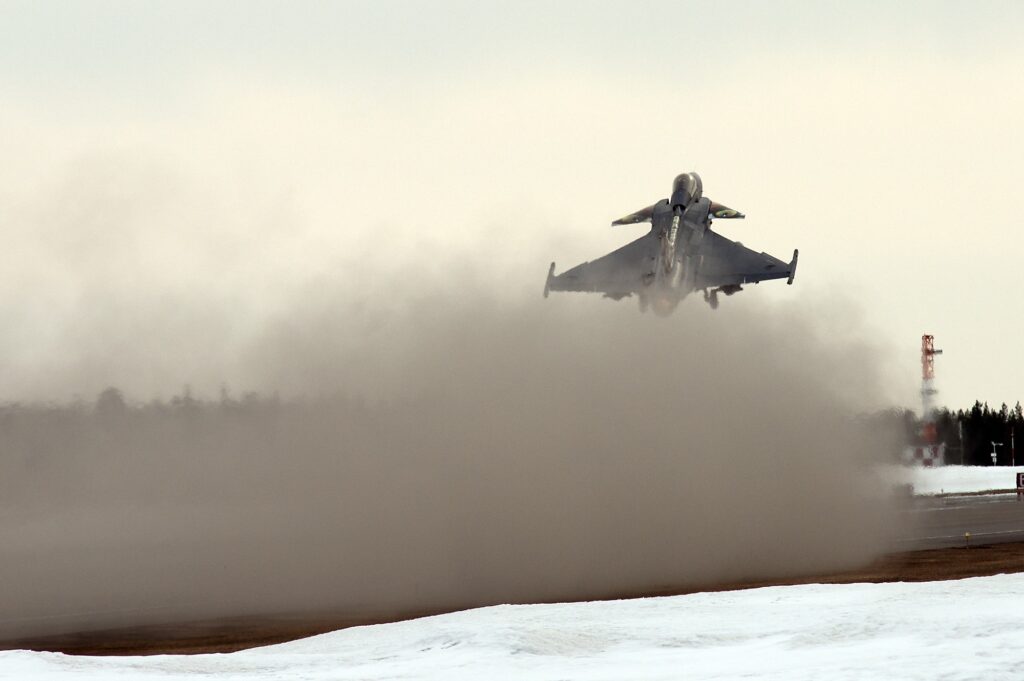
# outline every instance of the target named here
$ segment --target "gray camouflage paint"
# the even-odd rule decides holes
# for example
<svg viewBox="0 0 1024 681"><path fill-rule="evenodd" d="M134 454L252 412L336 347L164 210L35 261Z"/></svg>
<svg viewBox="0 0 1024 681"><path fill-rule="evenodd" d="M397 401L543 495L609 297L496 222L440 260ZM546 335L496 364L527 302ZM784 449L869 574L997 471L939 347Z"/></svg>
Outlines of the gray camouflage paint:
<svg viewBox="0 0 1024 681"><path fill-rule="evenodd" d="M787 263L764 252L758 253L711 230L712 219L743 219L742 213L704 197L701 177L695 172L676 176L670 197L615 221L611 225L624 225L650 221L651 229L646 235L596 260L580 264L558 275L554 275L555 263L551 262L544 290L545 298L552 291L598 292L615 300L634 295L638 295L641 311L651 308L658 315L669 315L682 299L695 290L703 291L705 300L714 310L718 305L718 294L731 295L741 290L743 285L773 279L785 279L792 285L797 265L798 251L794 250L792 261Z"/></svg>

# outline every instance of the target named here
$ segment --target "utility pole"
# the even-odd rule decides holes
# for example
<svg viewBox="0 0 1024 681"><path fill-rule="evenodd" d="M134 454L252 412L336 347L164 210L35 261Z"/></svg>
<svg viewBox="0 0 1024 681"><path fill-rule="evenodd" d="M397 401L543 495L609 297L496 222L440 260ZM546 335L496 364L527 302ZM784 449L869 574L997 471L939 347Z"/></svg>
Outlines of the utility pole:
<svg viewBox="0 0 1024 681"><path fill-rule="evenodd" d="M1003 446L1004 443L999 442L999 443L993 441L991 442L993 449L991 455L992 461L992 465L995 466L997 465L997 452L996 448L999 446Z"/></svg>
<svg viewBox="0 0 1024 681"><path fill-rule="evenodd" d="M960 458L960 466L964 465L964 448L963 427L963 423L959 417L957 422L958 428L959 444Z"/></svg>

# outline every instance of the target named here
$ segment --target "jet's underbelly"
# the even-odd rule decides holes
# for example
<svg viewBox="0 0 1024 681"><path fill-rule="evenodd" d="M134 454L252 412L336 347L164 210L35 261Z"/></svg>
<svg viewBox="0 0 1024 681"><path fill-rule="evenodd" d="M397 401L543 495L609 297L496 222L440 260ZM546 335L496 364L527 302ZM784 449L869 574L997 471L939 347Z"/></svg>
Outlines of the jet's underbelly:
<svg viewBox="0 0 1024 681"><path fill-rule="evenodd" d="M670 274L675 267L677 242L681 220L679 214L674 215L662 240L662 268L665 274Z"/></svg>
<svg viewBox="0 0 1024 681"><path fill-rule="evenodd" d="M675 212L662 217L664 218L655 222L660 246L659 247L653 284L661 288L679 291L685 279L695 279L688 272L686 253L694 230L692 225L687 224L683 213Z"/></svg>

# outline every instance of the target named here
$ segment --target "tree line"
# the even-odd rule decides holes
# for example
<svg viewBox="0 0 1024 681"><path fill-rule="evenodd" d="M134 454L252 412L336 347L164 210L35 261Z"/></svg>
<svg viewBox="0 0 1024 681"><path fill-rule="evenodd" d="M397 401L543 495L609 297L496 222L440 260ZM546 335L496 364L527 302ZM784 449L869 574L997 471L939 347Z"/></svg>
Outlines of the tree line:
<svg viewBox="0 0 1024 681"><path fill-rule="evenodd" d="M1013 408L1004 403L997 409L977 400L971 408L953 410L943 407L935 413L936 442L946 445L945 463L978 466L993 466L992 452L997 452L995 465L1006 466L1024 463L1024 410L1019 402ZM903 447L925 444L924 421L912 409L892 408L859 417L872 430L883 430L897 434L893 441L898 443L889 454L898 459Z"/></svg>
<svg viewBox="0 0 1024 681"><path fill-rule="evenodd" d="M939 441L946 444L946 463L981 466L993 465L992 452L996 453L995 465L1020 464L1024 456L1016 451L1019 436L1024 435L1024 411L1019 401L1011 408L1005 402L997 409L993 409L986 403L976 401L970 409L953 411L945 407L937 412L935 422Z"/></svg>
<svg viewBox="0 0 1024 681"><path fill-rule="evenodd" d="M195 398L188 387L168 400L155 399L148 402L129 402L118 388L109 387L92 400L78 399L62 404L44 404L0 403L0 439L10 445L10 435L27 427L35 431L50 431L86 427L91 424L101 427L155 421L195 427L198 423L255 419L259 420L300 413L308 414L324 411L351 423L384 418L402 409L401 405L377 405L371 409L361 400L342 395L322 396L313 399L283 400L276 394L264 395L249 391L236 398L223 388L216 399ZM1024 409L1018 401L1012 408L1004 403L997 409L976 400L972 408L953 410L944 407L938 410L935 419L936 441L946 446L946 463L979 466L993 465L992 452L996 453L995 466L1024 465ZM880 437L875 440L884 451L877 453L880 459L900 460L906 447L924 444L924 422L914 411L904 408L892 408L853 417L860 425Z"/></svg>

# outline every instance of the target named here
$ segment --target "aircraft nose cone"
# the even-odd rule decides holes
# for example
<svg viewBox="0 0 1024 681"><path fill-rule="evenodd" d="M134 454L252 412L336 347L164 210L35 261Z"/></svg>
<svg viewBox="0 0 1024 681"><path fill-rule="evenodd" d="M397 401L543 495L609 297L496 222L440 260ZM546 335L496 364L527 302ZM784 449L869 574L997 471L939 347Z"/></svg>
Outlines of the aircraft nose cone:
<svg viewBox="0 0 1024 681"><path fill-rule="evenodd" d="M702 182L700 176L695 171L677 176L673 182L673 186L671 202L673 206L686 206L693 201L700 198L702 194Z"/></svg>

